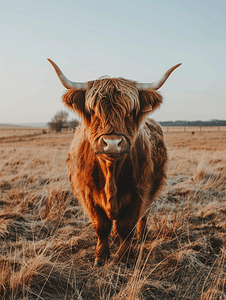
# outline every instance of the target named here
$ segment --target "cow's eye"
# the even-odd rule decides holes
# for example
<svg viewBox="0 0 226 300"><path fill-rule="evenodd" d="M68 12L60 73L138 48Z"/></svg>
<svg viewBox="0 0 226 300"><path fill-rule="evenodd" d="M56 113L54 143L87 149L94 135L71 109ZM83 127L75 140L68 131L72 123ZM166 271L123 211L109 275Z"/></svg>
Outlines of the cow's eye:
<svg viewBox="0 0 226 300"><path fill-rule="evenodd" d="M133 117L133 111L129 112L126 116L126 118L130 118Z"/></svg>
<svg viewBox="0 0 226 300"><path fill-rule="evenodd" d="M132 114L128 114L125 119L126 124L131 124L133 121L133 115Z"/></svg>

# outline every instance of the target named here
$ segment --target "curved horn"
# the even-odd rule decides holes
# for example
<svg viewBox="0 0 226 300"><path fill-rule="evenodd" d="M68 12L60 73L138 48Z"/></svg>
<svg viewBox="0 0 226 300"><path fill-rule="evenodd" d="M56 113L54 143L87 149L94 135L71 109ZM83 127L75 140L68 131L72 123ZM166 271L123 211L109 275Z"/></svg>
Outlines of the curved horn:
<svg viewBox="0 0 226 300"><path fill-rule="evenodd" d="M152 83L137 83L137 89L140 90L157 90L163 85L170 75L175 69L181 65L181 63L179 63L171 68L158 80Z"/></svg>
<svg viewBox="0 0 226 300"><path fill-rule="evenodd" d="M73 82L67 79L66 77L60 69L51 59L47 58L47 60L51 63L55 70L63 86L67 89L74 89L87 90L87 82L82 83L78 82Z"/></svg>

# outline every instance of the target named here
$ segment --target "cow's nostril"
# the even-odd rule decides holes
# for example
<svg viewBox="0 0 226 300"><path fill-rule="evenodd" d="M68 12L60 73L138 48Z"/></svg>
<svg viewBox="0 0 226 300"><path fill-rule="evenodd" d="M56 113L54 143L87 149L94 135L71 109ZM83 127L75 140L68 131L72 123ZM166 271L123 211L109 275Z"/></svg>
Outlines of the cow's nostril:
<svg viewBox="0 0 226 300"><path fill-rule="evenodd" d="M118 147L121 147L122 145L122 138L118 143Z"/></svg>
<svg viewBox="0 0 226 300"><path fill-rule="evenodd" d="M108 144L105 140L104 138L103 140L103 146L106 146L104 147L108 146Z"/></svg>

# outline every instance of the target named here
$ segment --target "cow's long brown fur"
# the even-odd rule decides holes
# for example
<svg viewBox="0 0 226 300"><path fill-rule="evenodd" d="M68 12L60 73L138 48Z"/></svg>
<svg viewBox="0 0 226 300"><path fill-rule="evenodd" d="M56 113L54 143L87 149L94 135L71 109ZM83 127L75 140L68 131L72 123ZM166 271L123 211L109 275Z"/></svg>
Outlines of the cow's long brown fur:
<svg viewBox="0 0 226 300"><path fill-rule="evenodd" d="M96 253L96 262L103 262L109 255L108 239L112 228L113 220L121 242L119 257L123 261L127 260L125 254L131 243L132 229L137 225L139 238L145 232L146 228L147 209L159 194L165 182L167 154L160 126L152 120L147 118L147 114L158 107L162 101L160 94L154 91L137 91L135 82L120 78L118 79L105 78L89 83L87 92L70 90L63 96L64 103L77 111L81 118L81 124L77 129L69 152L68 163L69 176L73 191L81 203L85 208L91 219L98 238ZM112 134L120 134L126 137L130 145L130 152L123 155L117 159L111 159L97 154L97 140L102 135L110 135ZM131 259L133 256L132 251L130 251Z"/></svg>

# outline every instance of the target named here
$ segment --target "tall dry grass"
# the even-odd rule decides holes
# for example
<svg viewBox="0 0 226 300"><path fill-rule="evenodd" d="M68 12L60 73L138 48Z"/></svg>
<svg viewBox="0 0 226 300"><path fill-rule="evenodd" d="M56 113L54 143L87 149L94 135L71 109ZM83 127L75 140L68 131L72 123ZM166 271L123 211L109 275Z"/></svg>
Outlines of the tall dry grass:
<svg viewBox="0 0 226 300"><path fill-rule="evenodd" d="M148 234L140 244L134 234L134 245L137 259L132 268L125 268L115 260L119 245L119 240L115 235L110 236L111 259L101 268L93 268L95 248L97 239L91 224L83 212L71 190L67 175L67 169L65 163L70 143L72 139L72 133L54 134L4 138L0 145L0 293L0 299L120 299L126 300L159 299L187 299L198 300L226 299L226 201L226 132L197 132L193 135L188 132L166 132L165 137L169 151L168 185L160 198L149 209Z"/></svg>

